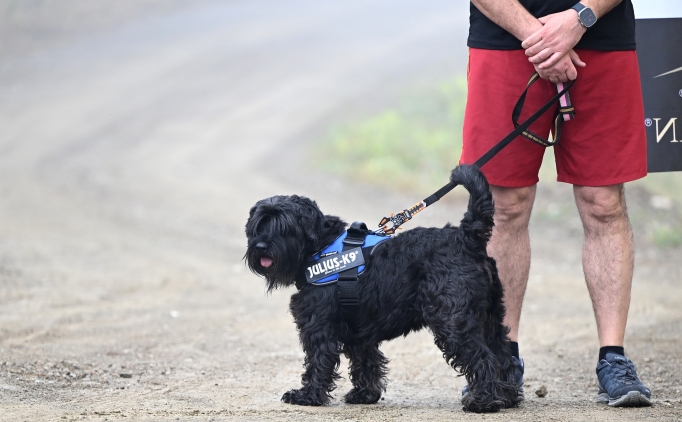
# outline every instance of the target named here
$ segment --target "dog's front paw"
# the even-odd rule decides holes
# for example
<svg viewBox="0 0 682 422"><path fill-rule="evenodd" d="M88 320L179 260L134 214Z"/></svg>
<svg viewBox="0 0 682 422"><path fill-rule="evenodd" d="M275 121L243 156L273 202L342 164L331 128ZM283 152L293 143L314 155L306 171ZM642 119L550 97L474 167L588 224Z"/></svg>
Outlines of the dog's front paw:
<svg viewBox="0 0 682 422"><path fill-rule="evenodd" d="M381 397L381 392L367 389L360 389L354 388L344 396L344 401L349 404L373 404L377 402Z"/></svg>
<svg viewBox="0 0 682 422"><path fill-rule="evenodd" d="M281 400L286 403L305 406L321 406L327 404L329 400L328 394L316 394L310 390L304 389L300 389L298 390L294 389L287 392L283 395Z"/></svg>

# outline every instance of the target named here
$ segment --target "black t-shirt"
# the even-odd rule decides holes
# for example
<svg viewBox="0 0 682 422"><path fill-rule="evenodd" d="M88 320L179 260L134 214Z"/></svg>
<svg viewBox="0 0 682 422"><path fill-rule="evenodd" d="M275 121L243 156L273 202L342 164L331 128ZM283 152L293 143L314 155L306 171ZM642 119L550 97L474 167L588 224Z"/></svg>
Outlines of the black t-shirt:
<svg viewBox="0 0 682 422"><path fill-rule="evenodd" d="M595 25L588 29L575 48L612 51L621 50L634 50L636 45L635 40L635 22L633 6L631 0L624 0L609 12L600 18ZM470 10L470 26L467 46L475 48L498 50L508 50L521 49L521 41L491 21L471 3ZM538 17L567 10L576 4L579 0L518 0L533 16Z"/></svg>

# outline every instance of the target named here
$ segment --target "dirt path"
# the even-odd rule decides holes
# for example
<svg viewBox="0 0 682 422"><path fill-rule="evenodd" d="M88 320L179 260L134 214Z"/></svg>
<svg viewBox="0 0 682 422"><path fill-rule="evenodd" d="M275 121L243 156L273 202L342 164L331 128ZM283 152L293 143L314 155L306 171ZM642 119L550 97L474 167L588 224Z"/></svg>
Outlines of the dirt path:
<svg viewBox="0 0 682 422"><path fill-rule="evenodd" d="M580 268L580 229L567 186L542 187L533 227L535 256L523 322L521 345L527 364L528 399L521 408L486 417L462 413L458 393L464 382L447 367L427 332L386 344L383 349L392 362L389 389L377 406L347 406L336 400L328 408L298 408L278 402L282 392L299 384L302 356L287 307L288 290L265 296L262 281L245 270L243 225L250 205L264 196L293 192L314 197L325 211L368 222L415 201L412 196L391 195L308 170L302 150L325 133L330 122L354 117L387 103L403 86L464 71L467 5L435 0L423 2L393 1L235 0L132 20L116 29L29 54L0 58L0 373L0 420L320 420L611 420L615 419L674 420L682 419L681 323L682 319L679 250L661 251L641 240L627 348L656 397L654 408L617 411L594 405L595 328ZM433 207L417 223L437 226L461 218L465 203L460 196ZM652 218L646 192L636 192L630 204L637 218ZM550 390L543 400L531 393L542 384ZM349 388L342 380L336 398Z"/></svg>

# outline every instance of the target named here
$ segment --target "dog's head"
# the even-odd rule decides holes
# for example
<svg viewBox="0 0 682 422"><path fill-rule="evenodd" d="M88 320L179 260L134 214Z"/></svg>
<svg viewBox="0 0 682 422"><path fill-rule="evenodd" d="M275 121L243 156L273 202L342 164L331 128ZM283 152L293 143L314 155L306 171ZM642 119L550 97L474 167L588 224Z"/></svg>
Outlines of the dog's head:
<svg viewBox="0 0 682 422"><path fill-rule="evenodd" d="M294 285L296 276L302 273L302 268L311 256L343 231L346 224L336 217L325 216L319 209L315 202L305 197L293 195L291 196L276 196L261 200L251 208L248 220L245 228L248 244L245 260L251 271L266 278L268 290Z"/></svg>

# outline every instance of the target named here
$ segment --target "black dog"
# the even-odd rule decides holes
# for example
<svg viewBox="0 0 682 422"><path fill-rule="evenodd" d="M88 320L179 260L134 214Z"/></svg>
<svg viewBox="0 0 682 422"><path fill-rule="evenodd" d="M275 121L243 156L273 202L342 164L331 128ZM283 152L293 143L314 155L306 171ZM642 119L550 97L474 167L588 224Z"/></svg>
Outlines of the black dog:
<svg viewBox="0 0 682 422"><path fill-rule="evenodd" d="M336 284L314 285L307 283L304 271L310 258L345 232L346 224L337 217L323 214L313 200L298 196L277 196L259 201L251 210L246 226L248 249L244 258L252 271L266 278L268 290L294 285L300 290L291 297L290 306L305 354L305 371L302 377L303 388L285 393L281 400L287 403L316 406L328 404L337 379L341 351L350 359L349 373L354 388L344 397L346 403L366 404L377 403L385 386L388 361L379 350L380 343L428 327L448 364L465 376L471 390L462 400L465 410L477 412L493 412L505 407L515 407L520 400L514 378L515 367L512 361L507 329L502 323L505 310L502 299L503 291L494 260L487 255L486 246L492 232L494 207L487 180L476 167L461 165L452 171L451 180L466 187L471 195L467 211L458 228L448 224L443 228L415 228L378 244L366 259L366 269L359 277L359 302L356 319L350 321L341 308Z"/></svg>

